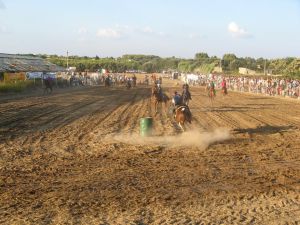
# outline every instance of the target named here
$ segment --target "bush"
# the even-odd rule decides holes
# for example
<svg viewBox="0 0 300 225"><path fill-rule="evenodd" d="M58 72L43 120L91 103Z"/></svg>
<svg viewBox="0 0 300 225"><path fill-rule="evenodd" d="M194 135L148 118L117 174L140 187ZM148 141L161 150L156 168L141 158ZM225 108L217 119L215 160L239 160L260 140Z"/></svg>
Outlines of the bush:
<svg viewBox="0 0 300 225"><path fill-rule="evenodd" d="M21 92L27 89L34 87L34 82L31 80L28 80L24 81L18 81L6 83L2 82L0 84L0 92L5 92L3 93L12 92Z"/></svg>

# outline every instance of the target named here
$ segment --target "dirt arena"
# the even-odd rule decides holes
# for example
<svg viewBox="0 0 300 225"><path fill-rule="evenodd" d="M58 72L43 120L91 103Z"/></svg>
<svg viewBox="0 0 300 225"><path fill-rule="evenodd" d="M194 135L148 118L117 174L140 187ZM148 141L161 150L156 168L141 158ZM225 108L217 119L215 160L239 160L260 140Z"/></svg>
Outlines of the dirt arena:
<svg viewBox="0 0 300 225"><path fill-rule="evenodd" d="M62 90L56 90L49 97L36 94L5 96L0 96L0 224L179 224L300 224L300 101L284 99L255 95L229 92L229 96L223 99L219 92L212 108L203 87L191 87L192 99L190 105L194 118L186 133L181 133L168 111L165 107L156 115L151 107L150 88L142 85L128 91L124 87L106 88L97 86ZM146 116L152 116L154 120L155 137L145 140L139 136L139 119ZM163 85L165 91L169 94L181 89L173 83L169 82Z"/></svg>

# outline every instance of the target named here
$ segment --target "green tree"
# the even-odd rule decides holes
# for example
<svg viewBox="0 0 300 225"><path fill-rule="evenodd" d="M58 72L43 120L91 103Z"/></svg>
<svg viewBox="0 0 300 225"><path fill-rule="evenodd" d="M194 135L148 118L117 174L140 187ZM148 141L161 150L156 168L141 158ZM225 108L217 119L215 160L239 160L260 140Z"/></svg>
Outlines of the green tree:
<svg viewBox="0 0 300 225"><path fill-rule="evenodd" d="M152 73L157 71L156 70L155 65L151 62L147 62L142 65L142 70L148 73Z"/></svg>
<svg viewBox="0 0 300 225"><path fill-rule="evenodd" d="M237 59L237 57L233 54L225 54L223 55L222 64L222 68L225 68L223 69L229 71L230 69L230 62Z"/></svg>
<svg viewBox="0 0 300 225"><path fill-rule="evenodd" d="M183 60L179 62L178 66L178 70L181 72L192 72L192 65L194 61L192 60Z"/></svg>
<svg viewBox="0 0 300 225"><path fill-rule="evenodd" d="M87 69L86 68L85 64L81 63L79 63L76 68L78 71L83 72Z"/></svg>
<svg viewBox="0 0 300 225"><path fill-rule="evenodd" d="M209 57L207 53L201 52L200 53L196 53L195 55L195 59L198 60L208 59Z"/></svg>

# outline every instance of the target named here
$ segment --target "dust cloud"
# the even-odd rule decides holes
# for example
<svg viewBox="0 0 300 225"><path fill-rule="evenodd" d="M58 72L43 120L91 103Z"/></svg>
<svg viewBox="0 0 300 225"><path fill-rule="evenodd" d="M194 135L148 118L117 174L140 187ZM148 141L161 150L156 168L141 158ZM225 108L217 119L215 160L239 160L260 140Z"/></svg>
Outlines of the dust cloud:
<svg viewBox="0 0 300 225"><path fill-rule="evenodd" d="M215 142L222 141L226 140L230 138L230 133L228 129L219 128L211 132L206 132L195 130L184 132L178 135L170 136L160 136L142 137L138 134L124 135L116 135L112 138L116 141L125 143L129 144L140 145L155 145L178 146L185 147L183 146L192 147L200 147L205 148L211 144Z"/></svg>

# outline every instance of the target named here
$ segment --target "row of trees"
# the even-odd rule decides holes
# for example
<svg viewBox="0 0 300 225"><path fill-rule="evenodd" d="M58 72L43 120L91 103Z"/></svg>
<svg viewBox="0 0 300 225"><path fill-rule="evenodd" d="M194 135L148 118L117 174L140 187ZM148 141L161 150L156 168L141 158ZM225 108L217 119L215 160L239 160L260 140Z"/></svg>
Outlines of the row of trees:
<svg viewBox="0 0 300 225"><path fill-rule="evenodd" d="M194 59L183 59L174 57L164 58L152 55L124 55L121 57L116 58L110 57L111 58L88 57L70 56L68 59L69 66L74 66L80 71L96 71L102 68L104 68L114 72L124 72L127 70L141 70L149 73L156 72L160 72L163 70L177 70L181 72L208 73L213 71L215 67L221 66L224 73L232 73L230 74L238 73L238 68L243 67L254 70L258 73L264 73L265 69L273 74L279 74L291 76L300 76L300 59L298 58L269 59L259 58L257 59L249 57L242 58L232 54L226 54L221 58L214 56L210 56L206 53L196 53ZM67 66L67 58L63 56L51 55L39 55L55 64L65 67Z"/></svg>

